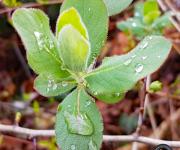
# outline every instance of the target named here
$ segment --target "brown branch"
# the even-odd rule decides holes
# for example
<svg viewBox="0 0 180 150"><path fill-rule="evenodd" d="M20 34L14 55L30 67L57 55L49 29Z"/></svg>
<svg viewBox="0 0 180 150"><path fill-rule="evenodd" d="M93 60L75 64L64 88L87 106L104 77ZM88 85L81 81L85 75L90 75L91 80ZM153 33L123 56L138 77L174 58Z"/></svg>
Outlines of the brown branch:
<svg viewBox="0 0 180 150"><path fill-rule="evenodd" d="M161 0L157 0L158 3L162 10L165 12L169 10L173 11L171 9L171 8L168 7L165 3L165 1ZM171 16L170 19L171 22L180 33L180 26L178 22L172 17L174 16ZM172 13L176 16L177 16L177 18L179 18L178 13L174 12ZM176 14L177 14L177 15L176 15Z"/></svg>
<svg viewBox="0 0 180 150"><path fill-rule="evenodd" d="M170 141L162 140L151 138L141 136L137 137L133 135L122 135L118 136L104 135L103 137L103 141L122 142L135 142L144 143L149 145L153 145L166 144L172 147L180 147L180 141ZM24 128L16 126L8 125L4 125L0 124L0 131L3 132L9 132L13 133L26 135L32 137L36 137L41 136L48 137L55 136L55 131L53 130L39 130Z"/></svg>
<svg viewBox="0 0 180 150"><path fill-rule="evenodd" d="M11 12L18 8L26 8L35 7L39 7L45 5L50 5L59 4L63 2L63 0L50 0L52 1L48 1L48 2L43 4L39 3L27 3L23 5L17 7L11 8L5 8L0 10L0 16L2 14Z"/></svg>
<svg viewBox="0 0 180 150"><path fill-rule="evenodd" d="M161 96L159 97L164 97L174 100L180 100L180 96L176 95L172 95L167 93L161 92L158 92L154 93L150 93L148 94L154 95Z"/></svg>

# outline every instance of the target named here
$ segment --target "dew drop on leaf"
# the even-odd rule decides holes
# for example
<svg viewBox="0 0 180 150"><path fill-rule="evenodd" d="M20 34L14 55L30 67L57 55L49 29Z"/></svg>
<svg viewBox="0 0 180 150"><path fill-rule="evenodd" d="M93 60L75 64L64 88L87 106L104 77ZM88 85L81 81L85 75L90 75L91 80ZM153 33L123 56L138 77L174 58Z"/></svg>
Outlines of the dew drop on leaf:
<svg viewBox="0 0 180 150"><path fill-rule="evenodd" d="M50 49L53 49L54 47L54 45L53 41L50 40L49 43Z"/></svg>
<svg viewBox="0 0 180 150"><path fill-rule="evenodd" d="M94 92L94 95L98 95L98 93L96 92Z"/></svg>
<svg viewBox="0 0 180 150"><path fill-rule="evenodd" d="M54 84L53 86L53 90L56 90L57 88L57 84Z"/></svg>
<svg viewBox="0 0 180 150"><path fill-rule="evenodd" d="M85 113L80 113L76 114L70 113L66 111L65 110L64 115L67 126L69 132L74 134L85 135L91 135L93 132L93 123L92 125L91 121Z"/></svg>
<svg viewBox="0 0 180 150"><path fill-rule="evenodd" d="M88 145L88 149L91 150L98 150L96 145L91 139Z"/></svg>
<svg viewBox="0 0 180 150"><path fill-rule="evenodd" d="M146 42L140 47L143 49L145 49L148 45L148 43Z"/></svg>
<svg viewBox="0 0 180 150"><path fill-rule="evenodd" d="M132 24L133 27L136 27L137 25L134 21Z"/></svg>
<svg viewBox="0 0 180 150"><path fill-rule="evenodd" d="M51 87L52 85L51 81L52 82L53 81L49 80L48 81L48 87Z"/></svg>
<svg viewBox="0 0 180 150"><path fill-rule="evenodd" d="M87 101L85 105L85 107L88 107L91 103L91 101Z"/></svg>
<svg viewBox="0 0 180 150"><path fill-rule="evenodd" d="M147 59L147 56L143 56L142 59L143 60Z"/></svg>
<svg viewBox="0 0 180 150"><path fill-rule="evenodd" d="M40 50L42 50L44 46L44 43L42 37L43 39L42 35L43 37L43 34L39 32L35 31L34 34L36 38L37 42L38 45Z"/></svg>
<svg viewBox="0 0 180 150"><path fill-rule="evenodd" d="M75 145L71 145L70 149L71 147L71 150L75 150L76 148L76 146Z"/></svg>
<svg viewBox="0 0 180 150"><path fill-rule="evenodd" d="M135 72L137 73L141 73L143 70L144 66L141 64L137 64L135 68Z"/></svg>
<svg viewBox="0 0 180 150"><path fill-rule="evenodd" d="M131 58L135 58L136 56L137 55L132 55Z"/></svg>
<svg viewBox="0 0 180 150"><path fill-rule="evenodd" d="M62 82L62 86L64 87L68 86L68 83L66 82Z"/></svg>
<svg viewBox="0 0 180 150"><path fill-rule="evenodd" d="M125 64L126 66L130 64L132 61L132 59L128 59L124 62L124 66Z"/></svg>
<svg viewBox="0 0 180 150"><path fill-rule="evenodd" d="M120 93L115 93L115 96L119 97L120 95Z"/></svg>

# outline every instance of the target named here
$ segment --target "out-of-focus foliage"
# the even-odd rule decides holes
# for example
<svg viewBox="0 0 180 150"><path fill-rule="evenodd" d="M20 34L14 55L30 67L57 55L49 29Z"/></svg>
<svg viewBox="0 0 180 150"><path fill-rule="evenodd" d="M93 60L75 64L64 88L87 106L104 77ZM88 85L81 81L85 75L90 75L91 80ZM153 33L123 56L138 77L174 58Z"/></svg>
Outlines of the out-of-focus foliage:
<svg viewBox="0 0 180 150"><path fill-rule="evenodd" d="M2 0L2 2L5 6L10 7L16 7L21 5L22 3L16 0Z"/></svg>
<svg viewBox="0 0 180 150"><path fill-rule="evenodd" d="M154 92L158 92L158 91L162 90L162 86L163 86L161 82L159 81L155 81L151 83L149 88L149 92L154 93Z"/></svg>
<svg viewBox="0 0 180 150"><path fill-rule="evenodd" d="M125 113L124 113L120 116L119 123L120 127L128 134L132 133L136 128L138 123L138 116L134 115L128 115Z"/></svg>
<svg viewBox="0 0 180 150"><path fill-rule="evenodd" d="M172 83L170 87L171 91L172 94L176 96L180 96L180 74L173 83Z"/></svg>
<svg viewBox="0 0 180 150"><path fill-rule="evenodd" d="M41 147L46 148L48 150L58 150L56 145L56 141L55 138L53 138L49 140L42 140L38 141L38 145Z"/></svg>
<svg viewBox="0 0 180 150"><path fill-rule="evenodd" d="M40 107L38 101L33 101L33 110L35 114L38 114L40 111Z"/></svg>
<svg viewBox="0 0 180 150"><path fill-rule="evenodd" d="M36 0L38 3L43 4L47 4L49 0Z"/></svg>
<svg viewBox="0 0 180 150"><path fill-rule="evenodd" d="M136 4L134 12L134 17L130 18L125 21L119 22L117 23L117 27L124 32L129 33L133 35L139 39L141 39L148 35L161 35L163 31L164 28L170 26L171 24L170 19L169 21L170 13L168 12L164 14L165 15L160 16L161 14L160 9L159 11L158 5L156 0L148 0L144 3L140 2L141 3Z"/></svg>

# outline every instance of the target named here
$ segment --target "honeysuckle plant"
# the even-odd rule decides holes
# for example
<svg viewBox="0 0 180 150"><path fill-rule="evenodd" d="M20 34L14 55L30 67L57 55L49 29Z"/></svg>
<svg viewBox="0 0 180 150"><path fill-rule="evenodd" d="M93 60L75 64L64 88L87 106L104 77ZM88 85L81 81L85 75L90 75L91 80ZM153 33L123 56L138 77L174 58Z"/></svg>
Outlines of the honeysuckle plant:
<svg viewBox="0 0 180 150"><path fill-rule="evenodd" d="M168 40L161 36L149 36L143 39L130 53L119 56L114 56L105 58L100 66L96 68L91 67L95 60L99 54L107 38L108 26L108 17L121 11L132 1L117 1L121 7L117 8L114 0L112 2L107 0L65 0L61 7L60 14L57 20L55 35L50 29L48 17L40 10L31 8L29 9L22 8L15 11L12 17L13 23L23 42L27 51L27 56L28 62L31 67L38 75L34 83L35 89L41 94L48 97L55 96L68 92L70 93L59 105L57 112L55 129L57 142L59 146L62 150L99 150L102 142L103 128L102 118L96 106L94 97L107 103L115 103L121 100L127 91L133 87L136 82L159 68L166 59L171 48L171 44Z"/></svg>
<svg viewBox="0 0 180 150"><path fill-rule="evenodd" d="M143 39L145 36L150 35L162 35L164 29L171 26L170 17L171 16L170 12L164 13L166 14L161 15L161 12L158 6L157 0L148 0L144 2L140 2L135 5L134 16L134 17L129 18L125 21L121 21L117 23L117 27L121 30L126 33L129 33L133 35L139 39Z"/></svg>

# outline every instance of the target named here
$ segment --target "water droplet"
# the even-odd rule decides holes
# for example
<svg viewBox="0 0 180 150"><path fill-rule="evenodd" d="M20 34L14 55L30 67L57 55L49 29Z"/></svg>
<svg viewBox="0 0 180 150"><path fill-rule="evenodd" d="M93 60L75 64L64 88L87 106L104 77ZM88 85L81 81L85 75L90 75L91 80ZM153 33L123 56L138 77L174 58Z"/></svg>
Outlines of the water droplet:
<svg viewBox="0 0 180 150"><path fill-rule="evenodd" d="M142 59L143 60L147 59L147 56L143 56Z"/></svg>
<svg viewBox="0 0 180 150"><path fill-rule="evenodd" d="M135 16L139 17L141 15L137 12L135 12Z"/></svg>
<svg viewBox="0 0 180 150"><path fill-rule="evenodd" d="M51 49L54 48L54 42L47 37L47 36L42 33L35 31L34 33L37 43L39 47L39 50L47 50L45 51L50 52Z"/></svg>
<svg viewBox="0 0 180 150"><path fill-rule="evenodd" d="M48 80L48 87L51 87L52 85L52 81L50 80Z"/></svg>
<svg viewBox="0 0 180 150"><path fill-rule="evenodd" d="M96 92L94 92L94 95L98 95L98 93Z"/></svg>
<svg viewBox="0 0 180 150"><path fill-rule="evenodd" d="M91 103L91 101L87 101L85 105L85 107L88 107Z"/></svg>
<svg viewBox="0 0 180 150"><path fill-rule="evenodd" d="M135 58L136 56L137 55L132 55L131 58Z"/></svg>
<svg viewBox="0 0 180 150"><path fill-rule="evenodd" d="M71 145L71 150L75 150L76 148L76 146L75 145Z"/></svg>
<svg viewBox="0 0 180 150"><path fill-rule="evenodd" d="M38 46L39 46L40 50L42 50L44 46L44 42L42 38L43 34L39 32L36 32L35 30L34 34L36 38Z"/></svg>
<svg viewBox="0 0 180 150"><path fill-rule="evenodd" d="M66 82L62 82L62 86L64 87L68 86L68 83Z"/></svg>
<svg viewBox="0 0 180 150"><path fill-rule="evenodd" d="M124 62L124 66L125 64L126 66L130 64L132 61L132 59L128 59Z"/></svg>
<svg viewBox="0 0 180 150"><path fill-rule="evenodd" d="M135 68L136 73L139 73L143 71L144 66L141 64L137 64Z"/></svg>
<svg viewBox="0 0 180 150"><path fill-rule="evenodd" d="M54 48L54 44L53 41L49 40L51 41L49 41L50 49L53 49Z"/></svg>
<svg viewBox="0 0 180 150"><path fill-rule="evenodd" d="M53 86L53 90L56 90L57 88L57 84L54 84Z"/></svg>
<svg viewBox="0 0 180 150"><path fill-rule="evenodd" d="M85 135L91 135L93 132L93 123L92 125L91 121L85 113L77 113L79 114L70 113L66 111L64 113L65 120L67 125L68 131L74 134Z"/></svg>
<svg viewBox="0 0 180 150"><path fill-rule="evenodd" d="M40 38L42 34L43 33L37 32L35 30L34 34L37 39L41 39Z"/></svg>
<svg viewBox="0 0 180 150"><path fill-rule="evenodd" d="M161 58L161 56L159 55L156 57Z"/></svg>
<svg viewBox="0 0 180 150"><path fill-rule="evenodd" d="M137 25L134 21L132 24L133 27L136 27Z"/></svg>
<svg viewBox="0 0 180 150"><path fill-rule="evenodd" d="M150 36L149 39L152 40L152 36Z"/></svg>
<svg viewBox="0 0 180 150"><path fill-rule="evenodd" d="M91 150L98 150L97 147L97 146L91 139L90 142L88 144L88 149Z"/></svg>
<svg viewBox="0 0 180 150"><path fill-rule="evenodd" d="M148 43L146 42L140 47L143 49L145 49L148 45Z"/></svg>
<svg viewBox="0 0 180 150"><path fill-rule="evenodd" d="M120 93L115 93L115 94L118 98L120 95Z"/></svg>

